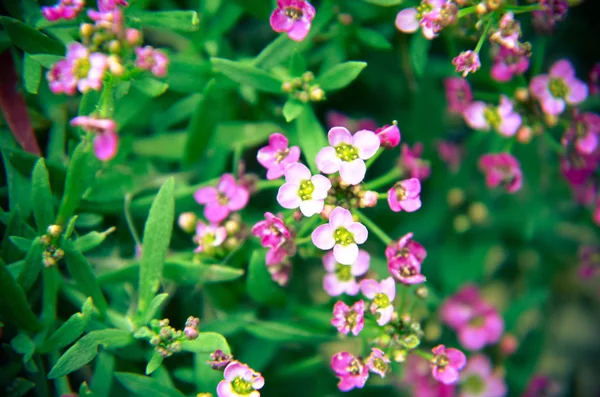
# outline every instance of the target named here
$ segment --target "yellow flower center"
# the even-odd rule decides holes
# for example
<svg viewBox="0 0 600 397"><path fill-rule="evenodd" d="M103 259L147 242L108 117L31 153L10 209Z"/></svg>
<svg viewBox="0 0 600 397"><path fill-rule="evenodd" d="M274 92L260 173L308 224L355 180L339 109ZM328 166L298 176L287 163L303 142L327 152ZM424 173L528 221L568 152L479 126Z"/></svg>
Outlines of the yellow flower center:
<svg viewBox="0 0 600 397"><path fill-rule="evenodd" d="M355 146L345 143L341 143L335 147L337 157L344 161L349 162L354 160L358 158L358 151Z"/></svg>
<svg viewBox="0 0 600 397"><path fill-rule="evenodd" d="M79 79L85 78L88 74L91 67L90 61L86 58L82 58L75 60L73 68L73 74Z"/></svg>
<svg viewBox="0 0 600 397"><path fill-rule="evenodd" d="M343 227L339 227L341 228L337 228L334 232L334 236L333 236L336 244L340 244L344 246L352 244L355 242L353 234L345 228Z"/></svg>
<svg viewBox="0 0 600 397"><path fill-rule="evenodd" d="M237 377L231 382L233 390L238 394L241 395L250 395L250 394L253 390L252 384L249 382L240 377Z"/></svg>
<svg viewBox="0 0 600 397"><path fill-rule="evenodd" d="M550 80L549 89L552 95L556 98L565 98L569 93L569 87L562 78L551 78Z"/></svg>
<svg viewBox="0 0 600 397"><path fill-rule="evenodd" d="M346 282L351 280L353 277L351 273L351 266L347 265L343 265L338 263L336 264L335 273L338 280Z"/></svg>
<svg viewBox="0 0 600 397"><path fill-rule="evenodd" d="M284 12L286 16L295 20L299 20L303 17L303 13L301 9L294 7L286 7L284 11Z"/></svg>
<svg viewBox="0 0 600 397"><path fill-rule="evenodd" d="M300 186L298 190L298 194L299 196L303 201L312 199L312 194L314 191L314 185L312 181L310 180L303 180L300 184Z"/></svg>

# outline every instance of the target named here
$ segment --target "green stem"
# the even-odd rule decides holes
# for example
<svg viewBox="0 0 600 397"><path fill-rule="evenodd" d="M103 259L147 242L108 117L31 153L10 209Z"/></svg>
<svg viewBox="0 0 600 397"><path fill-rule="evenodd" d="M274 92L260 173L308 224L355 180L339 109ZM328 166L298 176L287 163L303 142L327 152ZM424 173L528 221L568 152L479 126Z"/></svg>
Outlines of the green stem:
<svg viewBox="0 0 600 397"><path fill-rule="evenodd" d="M321 218L319 215L315 215L305 222L299 230L297 236L300 237L305 235L308 231L312 231L319 222L322 222Z"/></svg>
<svg viewBox="0 0 600 397"><path fill-rule="evenodd" d="M132 192L125 195L124 210L125 217L128 227L137 246L142 247L142 242L140 239L134 224L133 218L131 214L130 207L133 196Z"/></svg>
<svg viewBox="0 0 600 397"><path fill-rule="evenodd" d="M277 188L277 189L283 185L283 181L281 179L278 179L274 180L261 180L257 182L256 187L256 192L269 189L273 189Z"/></svg>
<svg viewBox="0 0 600 397"><path fill-rule="evenodd" d="M373 233L386 245L390 244L393 240L378 226L361 212L355 209L353 212L358 215L361 222Z"/></svg>
<svg viewBox="0 0 600 397"><path fill-rule="evenodd" d="M399 316L402 316L404 313L404 309L407 299L407 295L409 288L407 285L402 284L402 289L400 305L398 311Z"/></svg>
<svg viewBox="0 0 600 397"><path fill-rule="evenodd" d="M312 236L309 235L309 236L304 237L296 240L295 243L297 246L308 243L312 241Z"/></svg>
<svg viewBox="0 0 600 397"><path fill-rule="evenodd" d="M463 17L471 14L476 12L476 6L470 6L459 10L458 14L458 18L462 18Z"/></svg>
<svg viewBox="0 0 600 397"><path fill-rule="evenodd" d="M488 32L491 27L493 23L494 19L491 15L488 22L485 27L481 37L480 38L474 51L477 55L480 51L483 44L483 43L487 37Z"/></svg>
<svg viewBox="0 0 600 397"><path fill-rule="evenodd" d="M401 175L400 169L394 167L387 173L371 181L364 186L365 190L374 190L380 187L396 181Z"/></svg>
<svg viewBox="0 0 600 397"><path fill-rule="evenodd" d="M429 361L430 360L434 357L432 353L430 353L418 349L414 350L411 352Z"/></svg>
<svg viewBox="0 0 600 397"><path fill-rule="evenodd" d="M538 4L534 4L536 5L518 6L519 5L515 6L508 5L503 8L507 11L511 11L515 14L525 13L530 12L537 11L541 11L545 10L545 7ZM460 16L460 11L459 14Z"/></svg>
<svg viewBox="0 0 600 397"><path fill-rule="evenodd" d="M380 147L376 153L369 159L367 160L366 165L367 170L378 158L384 151L385 149L381 147Z"/></svg>
<svg viewBox="0 0 600 397"><path fill-rule="evenodd" d="M388 192L383 192L385 193L378 193L378 199L387 199L388 194L386 193Z"/></svg>
<svg viewBox="0 0 600 397"><path fill-rule="evenodd" d="M233 162L232 166L233 174L236 175L238 174L239 167L243 153L244 148L240 145L237 145L234 150L233 153Z"/></svg>
<svg viewBox="0 0 600 397"><path fill-rule="evenodd" d="M113 84L112 77L108 76L104 83L103 89L97 106L97 111L100 118L111 118L114 113L114 101Z"/></svg>

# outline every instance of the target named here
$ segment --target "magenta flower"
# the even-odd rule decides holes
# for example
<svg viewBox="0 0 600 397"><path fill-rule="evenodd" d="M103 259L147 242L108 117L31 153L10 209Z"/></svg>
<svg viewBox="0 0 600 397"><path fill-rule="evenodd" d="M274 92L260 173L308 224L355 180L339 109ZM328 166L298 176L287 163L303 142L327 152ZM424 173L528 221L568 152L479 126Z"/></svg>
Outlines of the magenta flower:
<svg viewBox="0 0 600 397"><path fill-rule="evenodd" d="M309 2L301 0L277 0L277 7L271 15L270 22L272 29L277 32L286 32L289 38L296 41L302 41L308 34L310 30L312 21L316 13L314 8Z"/></svg>
<svg viewBox="0 0 600 397"><path fill-rule="evenodd" d="M370 256L365 250L359 250L356 261L351 265L345 265L341 264L336 261L332 252L325 254L323 258L323 264L325 269L328 273L323 280L323 286L328 295L333 296L338 296L345 293L345 294L353 296L359 292L359 285L355 279L361 276L368 271L370 264Z"/></svg>
<svg viewBox="0 0 600 397"><path fill-rule="evenodd" d="M393 148L399 145L401 138L401 134L396 122L391 125L387 125L383 127L375 129L375 134L379 137L381 146L387 148Z"/></svg>
<svg viewBox="0 0 600 397"><path fill-rule="evenodd" d="M125 20L123 10L116 6L113 8L103 10L101 8L99 11L91 9L87 11L88 17L94 21L94 27L98 30L102 29L112 33L119 38L123 38L125 35Z"/></svg>
<svg viewBox="0 0 600 397"><path fill-rule="evenodd" d="M448 112L456 114L461 114L472 101L473 97L470 85L466 79L458 77L449 77L443 80L448 107Z"/></svg>
<svg viewBox="0 0 600 397"><path fill-rule="evenodd" d="M318 226L312 233L312 241L315 246L322 250L328 250L333 248L333 253L336 261L347 266L353 263L357 260L359 250L357 244L363 244L366 240L368 236L368 231L366 227L360 223L354 221L350 212L342 207L336 207L332 212L329 218L329 223Z"/></svg>
<svg viewBox="0 0 600 397"><path fill-rule="evenodd" d="M388 270L395 280L406 285L419 284L426 281L426 277L421 274L421 264L414 256L410 255L404 258L388 262Z"/></svg>
<svg viewBox="0 0 600 397"><path fill-rule="evenodd" d="M380 141L376 134L372 131L366 130L361 130L352 135L345 127L332 127L328 133L328 138L330 145L320 150L317 156L316 161L318 169L327 174L331 174L339 171L342 181L347 184L352 185L359 184L364 178L366 171L366 165L364 160L371 158L377 151L380 146Z"/></svg>
<svg viewBox="0 0 600 397"><path fill-rule="evenodd" d="M207 360L205 363L215 370L224 370L233 360L231 355L226 354L220 349L210 353L210 360Z"/></svg>
<svg viewBox="0 0 600 397"><path fill-rule="evenodd" d="M419 243L413 240L412 241L413 233L408 233L396 241L392 242L385 250L385 254L389 264L396 261L403 261L410 257L414 258L417 262L422 263L427 255L425 248Z"/></svg>
<svg viewBox="0 0 600 397"><path fill-rule="evenodd" d="M249 193L247 189L237 184L235 178L230 174L224 174L220 179L217 187L207 187L201 188L194 193L194 197L197 202L205 205L204 212L206 219L213 223L218 223L227 218L232 211L237 211L243 209L247 204L249 197Z"/></svg>
<svg viewBox="0 0 600 397"><path fill-rule="evenodd" d="M338 386L339 390L345 392L349 391L355 388L363 388L369 376L369 369L362 363L360 359L347 352L341 352L335 354L332 358L331 363L331 367L339 379Z"/></svg>
<svg viewBox="0 0 600 397"><path fill-rule="evenodd" d="M529 57L521 51L519 51L505 47L500 47L497 53L493 58L494 63L491 69L491 77L495 80L501 82L506 82L511 80L514 76L523 74L529 67Z"/></svg>
<svg viewBox="0 0 600 397"><path fill-rule="evenodd" d="M102 81L108 65L106 55L99 53L94 53L90 54L88 49L79 43L73 42L68 46L66 58L57 62L48 72L47 77L51 91L56 94L60 93L64 93L68 95L74 95L77 89L81 92L84 93L91 89L98 90L102 87Z"/></svg>
<svg viewBox="0 0 600 397"><path fill-rule="evenodd" d="M161 51L149 46L135 48L136 58L135 66L143 70L150 70L152 74L158 77L164 77L167 75L167 71L169 60L167 56Z"/></svg>
<svg viewBox="0 0 600 397"><path fill-rule="evenodd" d="M514 14L511 12L506 12L499 21L499 30L493 33L490 37L490 41L500 44L502 47L510 50L517 49L519 45L519 40L521 33L520 23L514 19Z"/></svg>
<svg viewBox="0 0 600 397"><path fill-rule="evenodd" d="M532 13L533 19L533 26L539 33L550 34L554 30L556 23L565 19L569 6L568 0L540 0L539 5L544 9L535 11Z"/></svg>
<svg viewBox="0 0 600 397"><path fill-rule="evenodd" d="M437 382L431 375L431 364L428 360L413 354L409 354L404 367L405 368L402 381L406 385L412 389L412 395L415 397L456 397L456 387L454 384L448 385Z"/></svg>
<svg viewBox="0 0 600 397"><path fill-rule="evenodd" d="M356 336L360 333L364 326L364 313L365 309L363 300L359 300L358 302L354 303L352 307L347 306L344 302L340 301L336 302L333 309L333 317L330 323L337 328L338 332L345 334L351 333Z"/></svg>
<svg viewBox="0 0 600 397"><path fill-rule="evenodd" d="M572 125L566 130L562 141L565 146L569 146L569 144L573 143L577 151L582 154L587 155L592 154L598 146L598 143L600 131L600 116L594 113L587 112L582 114L575 113Z"/></svg>
<svg viewBox="0 0 600 397"><path fill-rule="evenodd" d="M210 252L213 248L221 246L227 237L227 232L225 227L212 224L206 224L199 220L196 226L196 233L194 237L194 241L198 246L195 250L196 253L206 252Z"/></svg>
<svg viewBox="0 0 600 397"><path fill-rule="evenodd" d="M420 26L424 36L430 40L436 37L443 27L442 18L442 8L450 1L444 0L422 0L419 7L404 9L397 14L395 23L397 28L404 33L414 33Z"/></svg>
<svg viewBox="0 0 600 397"><path fill-rule="evenodd" d="M294 209L299 207L304 216L310 217L321 212L324 207L324 201L331 186L331 181L324 176L319 174L312 176L310 171L306 166L301 163L294 163L287 166L285 170L285 177L286 183L280 187L277 196L277 200L281 206L287 209Z"/></svg>
<svg viewBox="0 0 600 397"><path fill-rule="evenodd" d="M590 246L581 246L578 252L579 266L578 273L581 278L585 280L591 279L595 274L600 267L600 249L599 247L588 245Z"/></svg>
<svg viewBox="0 0 600 397"><path fill-rule="evenodd" d="M521 397L555 397L561 394L561 389L559 384L548 376L540 375L534 375L531 379L525 391Z"/></svg>
<svg viewBox="0 0 600 397"><path fill-rule="evenodd" d="M399 212L403 210L409 212L417 211L421 206L420 194L421 186L420 180L416 178L413 178L398 182L388 191L387 200L392 211Z"/></svg>
<svg viewBox="0 0 600 397"><path fill-rule="evenodd" d="M344 114L340 112L332 110L328 112L326 116L326 120L328 128L332 128L340 126L352 131L367 130L374 131L379 127L376 121L370 118L352 119Z"/></svg>
<svg viewBox="0 0 600 397"><path fill-rule="evenodd" d="M530 83L530 90L532 95L539 101L544 112L550 115L559 115L565 110L566 104L573 105L579 104L587 98L588 92L588 87L584 82L576 78L574 69L569 61L564 59L554 63L551 67L548 75L539 75L533 78Z"/></svg>
<svg viewBox="0 0 600 397"><path fill-rule="evenodd" d="M401 148L401 157L399 163L399 165L403 174L407 174L410 178L416 178L422 181L428 178L431 172L429 161L422 159L421 157L423 150L423 144L419 142L414 144L412 150L408 144L403 144Z"/></svg>
<svg viewBox="0 0 600 397"><path fill-rule="evenodd" d="M119 7L120 6L127 6L128 2L125 0L97 0L97 4L99 11L104 12L109 12Z"/></svg>
<svg viewBox="0 0 600 397"><path fill-rule="evenodd" d="M481 156L479 162L479 167L486 176L486 183L489 188L498 187L496 186L502 185L508 193L513 193L521 189L522 185L522 173L520 165L517 159L509 153L499 153L497 154L486 154Z"/></svg>
<svg viewBox="0 0 600 397"><path fill-rule="evenodd" d="M504 397L507 393L507 387L503 377L500 373L494 373L490 359L486 356L479 354L469 358L468 362L461 375L461 391L458 397Z"/></svg>
<svg viewBox="0 0 600 397"><path fill-rule="evenodd" d="M592 68L590 71L589 76L589 91L590 95L597 95L600 91L600 63L596 63Z"/></svg>
<svg viewBox="0 0 600 397"><path fill-rule="evenodd" d="M300 155L300 150L298 146L288 147L288 140L283 134L275 133L269 137L269 145L258 150L257 159L260 164L267 169L267 179L272 180L277 179L284 175L285 166L298 162Z"/></svg>
<svg viewBox="0 0 600 397"><path fill-rule="evenodd" d="M492 128L504 136L509 137L515 135L522 122L521 116L513 110L513 104L506 96L502 95L500 101L500 105L496 107L492 106L480 101L472 102L465 110L463 114L466 123L472 128L484 131L488 131Z"/></svg>
<svg viewBox="0 0 600 397"><path fill-rule="evenodd" d="M453 348L447 348L443 345L439 345L432 349L433 354L435 355L431 361L432 365L432 376L438 381L444 384L455 384L459 379L459 373L465 366L467 362L466 357L461 351Z"/></svg>
<svg viewBox="0 0 600 397"><path fill-rule="evenodd" d="M366 365L370 372L377 374L384 378L390 369L390 365L391 361L387 355L381 350L377 348L371 348L371 353L368 357L366 361Z"/></svg>
<svg viewBox="0 0 600 397"><path fill-rule="evenodd" d="M375 280L371 279L362 280L360 284L360 288L363 295L372 301L370 305L370 310L372 314L377 314L377 323L382 326L390 322L391 319L394 312L393 302L395 298L395 282L392 277L388 277L379 283Z"/></svg>
<svg viewBox="0 0 600 397"><path fill-rule="evenodd" d="M595 152L589 155L581 153L577 151L571 151L561 158L561 171L570 184L575 186L583 184L593 175L600 161L600 153Z"/></svg>
<svg viewBox="0 0 600 397"><path fill-rule="evenodd" d="M71 120L70 124L75 127L79 127L86 131L94 134L93 140L94 152L97 158L103 161L107 161L113 158L116 154L118 149L119 137L116 131L116 125L114 121L110 119L99 119L87 116L78 116Z"/></svg>
<svg viewBox="0 0 600 397"><path fill-rule="evenodd" d="M456 67L456 72L462 72L462 76L465 77L470 73L476 72L481 66L481 65L478 53L470 50L462 52L452 60L452 64Z"/></svg>
<svg viewBox="0 0 600 397"><path fill-rule="evenodd" d="M260 393L259 391L264 385L265 381L261 374L256 372L245 364L243 364L237 361L233 361L224 369L224 379L217 385L217 393L218 397L260 397Z"/></svg>
<svg viewBox="0 0 600 397"><path fill-rule="evenodd" d="M251 231L254 236L261 238L261 245L264 247L278 247L291 237L291 234L289 230L285 225L281 217L277 217L269 212L265 212L265 220L257 222L253 227Z"/></svg>
<svg viewBox="0 0 600 397"><path fill-rule="evenodd" d="M464 156L464 149L458 144L454 143L450 141L442 140L438 140L436 143L436 148L438 152L440 159L446 163L451 171L455 173L459 170L462 160Z"/></svg>
<svg viewBox="0 0 600 397"><path fill-rule="evenodd" d="M82 10L85 5L85 0L60 0L59 3L53 6L46 6L42 7L42 13L45 19L49 21L56 21L62 19L66 20L75 19Z"/></svg>

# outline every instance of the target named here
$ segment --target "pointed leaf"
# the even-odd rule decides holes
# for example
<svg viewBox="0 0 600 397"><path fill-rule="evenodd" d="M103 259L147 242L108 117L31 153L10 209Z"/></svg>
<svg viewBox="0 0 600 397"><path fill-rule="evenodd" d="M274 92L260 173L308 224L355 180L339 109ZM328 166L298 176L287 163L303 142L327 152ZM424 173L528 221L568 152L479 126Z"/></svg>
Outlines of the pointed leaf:
<svg viewBox="0 0 600 397"><path fill-rule="evenodd" d="M55 40L38 31L24 23L10 17L2 16L0 19L4 27L6 32L15 46L30 54L47 54L62 55L65 53L65 49L63 45Z"/></svg>
<svg viewBox="0 0 600 397"><path fill-rule="evenodd" d="M153 396L154 397L184 397L184 395L176 389L164 385L154 378L136 374L119 372L114 375L120 383L128 390L136 396L143 397Z"/></svg>
<svg viewBox="0 0 600 397"><path fill-rule="evenodd" d="M364 62L356 62L352 61L339 64L326 71L320 76L318 77L316 81L325 92L337 90L345 87L355 80L361 72L368 64Z"/></svg>
<svg viewBox="0 0 600 397"><path fill-rule="evenodd" d="M375 30L363 28L359 28L357 32L357 37L361 42L370 47L377 49L388 50L392 48L392 44L380 33Z"/></svg>
<svg viewBox="0 0 600 397"><path fill-rule="evenodd" d="M164 358L161 354L155 351L154 351L152 356L146 367L145 373L148 375L152 374L162 363Z"/></svg>
<svg viewBox="0 0 600 397"><path fill-rule="evenodd" d="M299 101L294 99L289 99L284 105L283 110L283 114L287 122L291 122L295 119L303 112L305 105Z"/></svg>
<svg viewBox="0 0 600 397"><path fill-rule="evenodd" d="M147 324L154 318L169 295L168 293L163 293L154 297L149 305L144 317L141 324Z"/></svg>
<svg viewBox="0 0 600 397"><path fill-rule="evenodd" d="M34 216L39 233L41 234L45 233L47 229L54 221L53 199L49 179L48 172L45 165L44 159L40 159L35 165L32 176L32 199Z"/></svg>
<svg viewBox="0 0 600 397"><path fill-rule="evenodd" d="M220 334L212 332L201 332L195 340L185 340L181 342L181 347L183 351L198 353L210 353L216 350L222 350L226 354L230 354L230 348L225 338Z"/></svg>
<svg viewBox="0 0 600 397"><path fill-rule="evenodd" d="M29 93L33 94L37 94L38 90L41 80L42 69L40 64L31 58L31 56L25 53L23 61L23 79L25 90Z"/></svg>
<svg viewBox="0 0 600 397"><path fill-rule="evenodd" d="M431 41L426 38L421 34L414 34L411 40L409 50L411 63L415 73L419 77L423 75L425 68L427 63L429 50L431 46Z"/></svg>
<svg viewBox="0 0 600 397"><path fill-rule="evenodd" d="M143 26L148 26L188 32L193 32L198 30L200 22L197 12L193 11L136 11L128 13L128 15L133 21L142 25Z"/></svg>
<svg viewBox="0 0 600 397"><path fill-rule="evenodd" d="M92 299L88 297L82 307L81 313L75 313L37 349L42 353L58 350L63 348L71 343L81 336L87 327L91 318L93 307Z"/></svg>
<svg viewBox="0 0 600 397"><path fill-rule="evenodd" d="M198 104L192 116L187 129L187 138L184 150L184 162L189 164L199 160L202 158L208 146L208 144L214 132L216 124L212 100L216 90L216 84L214 80L210 80L207 84L203 91L202 98Z"/></svg>
<svg viewBox="0 0 600 397"><path fill-rule="evenodd" d="M24 291L10 274L1 260L0 262L0 313L4 321L10 322L14 324L19 328L23 330L33 332L39 329L40 325L28 302Z"/></svg>
<svg viewBox="0 0 600 397"><path fill-rule="evenodd" d="M319 151L326 146L328 146L328 142L326 138L325 132L316 117L313 110L309 105L305 105L305 109L296 120L296 127L290 135L290 140L299 145L312 173L319 173L316 163L316 157Z"/></svg>
<svg viewBox="0 0 600 397"><path fill-rule="evenodd" d="M211 62L215 71L223 74L235 81L241 84L247 85L256 89L259 90L272 93L281 93L282 81L274 77L263 70L242 63L220 58L211 58Z"/></svg>
<svg viewBox="0 0 600 397"><path fill-rule="evenodd" d="M25 259L23 267L19 273L18 280L24 291L28 291L33 285L37 279L38 276L43 267L42 260L42 254L45 249L38 236L32 243Z"/></svg>

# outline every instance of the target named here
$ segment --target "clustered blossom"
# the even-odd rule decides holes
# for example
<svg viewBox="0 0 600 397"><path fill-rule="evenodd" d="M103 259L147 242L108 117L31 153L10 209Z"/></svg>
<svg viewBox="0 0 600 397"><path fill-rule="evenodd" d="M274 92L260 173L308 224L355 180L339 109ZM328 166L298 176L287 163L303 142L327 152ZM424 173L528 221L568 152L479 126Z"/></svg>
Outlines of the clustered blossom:
<svg viewBox="0 0 600 397"><path fill-rule="evenodd" d="M56 21L61 19L68 20L75 19L79 14L82 10L85 5L85 0L60 0L56 5L52 6L48 6L42 7L42 13L44 17L49 21Z"/></svg>
<svg viewBox="0 0 600 397"><path fill-rule="evenodd" d="M221 226L213 224L207 224L201 221L198 221L196 227L196 233L194 237L194 242L197 244L196 253L202 253L212 254L214 249L221 246L225 241L227 237L227 231L224 226Z"/></svg>
<svg viewBox="0 0 600 397"><path fill-rule="evenodd" d="M507 387L503 377L500 371L493 371L492 364L488 357L480 354L478 354L469 358L468 362L461 375L461 396L478 397L504 397L507 393Z"/></svg>
<svg viewBox="0 0 600 397"><path fill-rule="evenodd" d="M97 158L103 161L107 161L113 158L117 152L119 140L116 124L113 119L104 119L85 116L78 116L71 120L70 124L75 127L80 127L85 131L93 134L93 140L94 152Z"/></svg>
<svg viewBox="0 0 600 397"><path fill-rule="evenodd" d="M486 183L488 187L493 188L502 185L508 193L513 193L521 189L523 178L521 168L517 159L509 153L499 153L497 154L486 154L481 156L479 160L479 167L486 177Z"/></svg>
<svg viewBox="0 0 600 397"><path fill-rule="evenodd" d="M324 250L329 250L333 248L333 253L337 262L346 265L350 265L357 260L359 250L357 244L362 244L366 241L368 234L367 228L359 222L355 222L350 211L340 207L336 207L332 212L329 218L329 223L321 225L314 230L312 234L312 240L314 245L318 248Z"/></svg>
<svg viewBox="0 0 600 397"><path fill-rule="evenodd" d="M304 165L300 163L294 163L286 167L285 172L285 177L286 183L279 188L277 200L282 207L289 209L294 209L299 207L304 216L309 217L322 212L324 207L324 201L331 186L331 181L323 175L318 174L313 176L308 168Z"/></svg>
<svg viewBox="0 0 600 397"><path fill-rule="evenodd" d="M289 165L298 162L300 155L300 150L298 146L289 147L289 141L283 134L275 133L269 137L269 145L258 150L257 159L260 164L267 169L267 179L272 180L277 179L284 175L285 168Z"/></svg>
<svg viewBox="0 0 600 397"><path fill-rule="evenodd" d="M260 373L256 372L247 365L239 362L240 361L233 361L228 364L223 373L224 379L217 385L217 393L218 397L260 397L260 393L259 390L264 386L265 382L264 378Z"/></svg>
<svg viewBox="0 0 600 397"><path fill-rule="evenodd" d="M360 288L363 295L367 298L371 300L370 309L371 313L377 315L377 323L382 326L390 322L394 311L393 303L396 291L394 278L388 277L379 283L375 280L371 279L362 280L360 284Z"/></svg>
<svg viewBox="0 0 600 397"><path fill-rule="evenodd" d="M414 396L421 397L451 397L456 395L456 384L445 384L437 381L432 375L432 367L430 362L424 358L416 355L409 355L405 363L405 369L403 375L402 384L411 389Z"/></svg>
<svg viewBox="0 0 600 397"><path fill-rule="evenodd" d="M294 255L296 251L296 246L294 242L292 234L281 217L278 217L268 211L265 215L265 220L255 224L252 229L252 234L261 239L261 245L268 249L266 256L266 265L274 281L283 286L288 283L291 270L291 265L288 258Z"/></svg>
<svg viewBox="0 0 600 397"><path fill-rule="evenodd" d="M522 119L520 115L514 111L513 104L506 96L502 95L500 99L500 106L492 106L480 101L472 102L464 111L463 115L466 122L470 127L478 130L487 131L493 129L502 135L508 137L514 136L522 123Z"/></svg>
<svg viewBox="0 0 600 397"><path fill-rule="evenodd" d="M391 275L399 282L405 284L417 284L422 283L426 280L424 275L421 274L421 265L427 255L425 248L420 244L412 239L414 233L408 233L397 241L392 242L386 249L385 253L388 263L388 269Z"/></svg>
<svg viewBox="0 0 600 397"><path fill-rule="evenodd" d="M364 326L364 317L365 305L363 300L359 300L350 307L340 300L334 305L333 312L333 318L331 321L332 325L335 326L340 333L345 334L351 333L356 336L361 332Z"/></svg>
<svg viewBox="0 0 600 397"><path fill-rule="evenodd" d="M591 155L596 149L598 145L600 130L600 115L590 112L586 112L581 114L576 113L570 126L565 132L561 142L566 146L573 144L576 151L583 155Z"/></svg>
<svg viewBox="0 0 600 397"><path fill-rule="evenodd" d="M236 182L235 177L231 174L224 174L220 179L216 187L207 187L201 188L194 193L195 200L200 204L205 205L204 212L206 219L213 223L218 223L226 219L231 212L238 211L244 208L247 204L249 198L249 194L248 190Z"/></svg>
<svg viewBox="0 0 600 397"><path fill-rule="evenodd" d="M142 70L146 70L151 71L152 74L158 77L162 77L166 76L169 61L167 56L161 51L149 46L139 47L135 49L136 57L135 65Z"/></svg>
<svg viewBox="0 0 600 397"><path fill-rule="evenodd" d="M86 47L79 43L75 42L69 44L65 59L57 62L49 71L47 75L51 91L56 94L63 93L69 95L74 95L77 90L84 93L91 89L98 90L102 87L102 81L108 66L108 58L105 54L99 53L91 53Z"/></svg>
<svg viewBox="0 0 600 397"><path fill-rule="evenodd" d="M504 46L500 46L493 58L494 63L491 69L491 75L494 80L501 82L506 82L511 80L514 76L521 75L528 70L530 64L528 56L521 51L510 48Z"/></svg>
<svg viewBox="0 0 600 397"><path fill-rule="evenodd" d="M533 25L538 32L548 34L552 33L557 23L565 19L569 6L568 0L540 0L539 3L543 10L537 10L532 13L533 21Z"/></svg>
<svg viewBox="0 0 600 397"><path fill-rule="evenodd" d="M309 33L311 25L316 13L314 8L309 2L302 0L277 0L277 7L271 15L270 20L271 27L277 32L285 32L291 40L302 41Z"/></svg>
<svg viewBox="0 0 600 397"><path fill-rule="evenodd" d="M181 342L187 340L193 340L197 338L199 333L198 327L199 323L199 319L191 316L186 320L184 331L177 330L170 326L170 322L168 319L158 320L152 320L149 325L151 327L142 327L137 331L139 336L148 339L150 344L154 347L155 351L165 358L170 356L174 353L181 352Z"/></svg>
<svg viewBox="0 0 600 397"><path fill-rule="evenodd" d="M329 252L323 256L323 264L327 273L324 277L323 282L323 289L331 296L338 296L342 294L346 294L352 296L357 295L360 289L356 278L364 275L368 271L370 264L370 256L365 250L359 250L357 258L352 265L344 265L337 262L332 252Z"/></svg>
<svg viewBox="0 0 600 397"><path fill-rule="evenodd" d="M544 74L536 76L530 82L530 90L532 95L539 101L542 108L546 114L555 116L561 114L565 109L567 105L577 105L586 99L588 94L588 86L582 81L575 76L575 70L569 61L562 59L553 64L549 70L549 74Z"/></svg>

